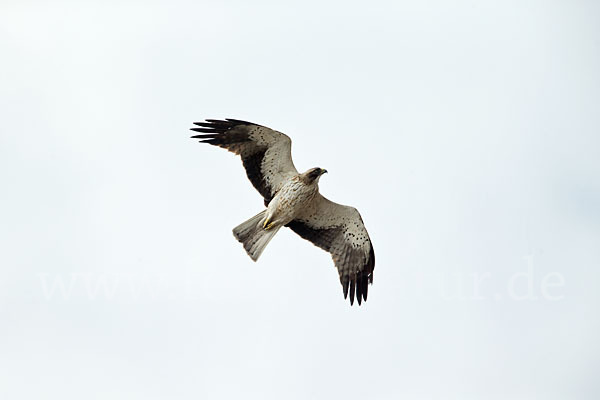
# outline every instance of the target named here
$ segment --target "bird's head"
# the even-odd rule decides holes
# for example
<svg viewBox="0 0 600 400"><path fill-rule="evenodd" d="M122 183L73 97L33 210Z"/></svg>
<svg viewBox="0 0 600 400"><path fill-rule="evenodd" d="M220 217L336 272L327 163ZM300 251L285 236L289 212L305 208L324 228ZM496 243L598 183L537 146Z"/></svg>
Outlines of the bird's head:
<svg viewBox="0 0 600 400"><path fill-rule="evenodd" d="M318 182L319 178L324 174L327 173L327 170L321 168L315 167L317 168L312 168L307 171L303 174L309 184Z"/></svg>

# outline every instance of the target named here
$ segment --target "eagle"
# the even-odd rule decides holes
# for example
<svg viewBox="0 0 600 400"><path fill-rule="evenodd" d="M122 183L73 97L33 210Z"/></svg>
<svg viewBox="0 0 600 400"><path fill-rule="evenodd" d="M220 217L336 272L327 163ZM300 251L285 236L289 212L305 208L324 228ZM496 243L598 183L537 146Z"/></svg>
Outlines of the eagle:
<svg viewBox="0 0 600 400"><path fill-rule="evenodd" d="M190 130L201 133L190 137L204 143L221 147L240 156L248 178L263 198L266 209L234 228L233 233L253 261L257 261L268 243L282 227L288 227L300 236L331 254L334 264L337 269L345 300L350 294L350 305L354 304L355 295L359 305L367 300L368 286L373 283L373 274L375 263L374 249L360 214L356 208L332 202L319 193L318 181L327 170L316 167L299 174L293 163L291 153L291 139L285 134L255 123L228 118L223 120L207 119L203 122L194 122L195 127Z"/></svg>

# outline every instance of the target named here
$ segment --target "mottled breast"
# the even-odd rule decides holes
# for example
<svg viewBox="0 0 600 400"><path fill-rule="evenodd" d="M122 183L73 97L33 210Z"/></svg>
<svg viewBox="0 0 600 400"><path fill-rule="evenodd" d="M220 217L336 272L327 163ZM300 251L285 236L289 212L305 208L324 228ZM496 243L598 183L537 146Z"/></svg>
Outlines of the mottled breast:
<svg viewBox="0 0 600 400"><path fill-rule="evenodd" d="M287 181L276 195L276 208L275 213L281 217L288 217L283 219L292 219L296 216L298 211L303 208L304 204L310 201L318 191L317 185L306 185L298 176L294 176Z"/></svg>

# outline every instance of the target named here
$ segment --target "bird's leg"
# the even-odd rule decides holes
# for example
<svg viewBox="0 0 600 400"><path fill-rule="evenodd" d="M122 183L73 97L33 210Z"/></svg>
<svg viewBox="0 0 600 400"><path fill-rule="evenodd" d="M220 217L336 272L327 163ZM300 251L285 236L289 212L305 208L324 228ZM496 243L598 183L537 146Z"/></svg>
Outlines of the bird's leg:
<svg viewBox="0 0 600 400"><path fill-rule="evenodd" d="M268 230L272 228L273 226L273 222L271 222L270 218L266 218L263 225L264 230Z"/></svg>
<svg viewBox="0 0 600 400"><path fill-rule="evenodd" d="M263 230L268 230L272 229L274 225L274 221L276 221L279 219L278 214L279 216L277 204L277 200L275 199L268 205L265 218L263 225Z"/></svg>

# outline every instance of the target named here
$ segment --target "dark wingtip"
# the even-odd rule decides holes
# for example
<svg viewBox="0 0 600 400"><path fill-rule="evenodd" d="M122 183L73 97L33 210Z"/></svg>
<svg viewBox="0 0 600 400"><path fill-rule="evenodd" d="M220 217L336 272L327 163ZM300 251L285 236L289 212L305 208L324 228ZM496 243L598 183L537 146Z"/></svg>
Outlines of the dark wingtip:
<svg viewBox="0 0 600 400"><path fill-rule="evenodd" d="M368 259L362 270L356 271L352 276L344 275L340 275L340 282L343 288L344 299L347 299L349 292L350 296L350 304L353 305L355 298L357 301L359 306L361 306L363 302L367 302L369 286L373 281L373 273L375 261L374 251L371 249Z"/></svg>
<svg viewBox="0 0 600 400"><path fill-rule="evenodd" d="M343 281L342 280L343 289L344 299L347 299L349 286L349 281L347 280Z"/></svg>
<svg viewBox="0 0 600 400"><path fill-rule="evenodd" d="M207 133L216 134L218 133L222 133L222 130L217 129L203 128L190 128L190 130L197 132Z"/></svg>
<svg viewBox="0 0 600 400"><path fill-rule="evenodd" d="M218 120L220 119L206 119L205 122L194 122L192 123L198 127L191 128L189 129L196 132L209 133L214 135L217 134L221 134L225 133L239 125L257 125L250 122L232 119Z"/></svg>
<svg viewBox="0 0 600 400"><path fill-rule="evenodd" d="M363 275L362 275L358 277L357 285L358 301L358 302L360 306L363 299L366 301L366 293L368 285L367 282L367 277Z"/></svg>
<svg viewBox="0 0 600 400"><path fill-rule="evenodd" d="M233 123L239 125L259 125L254 123L242 120L234 119L230 118L226 118L225 120L231 123Z"/></svg>
<svg viewBox="0 0 600 400"><path fill-rule="evenodd" d="M190 138L197 139L213 139L217 136L208 134L210 135L199 134L201 135L196 135L190 136Z"/></svg>

